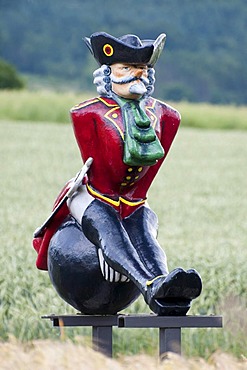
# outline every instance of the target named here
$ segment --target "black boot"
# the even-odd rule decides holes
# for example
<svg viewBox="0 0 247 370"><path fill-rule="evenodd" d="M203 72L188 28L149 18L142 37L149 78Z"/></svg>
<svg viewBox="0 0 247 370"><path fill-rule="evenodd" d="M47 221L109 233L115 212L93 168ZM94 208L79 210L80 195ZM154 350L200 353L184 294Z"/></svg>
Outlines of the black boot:
<svg viewBox="0 0 247 370"><path fill-rule="evenodd" d="M144 295L146 285L146 281L152 279L153 275L140 257L128 234L118 213L113 207L97 199L95 199L87 208L82 219L82 228L85 235L96 247L101 249L104 259L110 267L121 274L127 276L132 281Z"/></svg>
<svg viewBox="0 0 247 370"><path fill-rule="evenodd" d="M145 296L145 300L154 313L161 315L185 315L189 310L192 300L196 298L200 295L202 288L201 278L196 270L192 269L186 271L180 268L177 268L166 276L161 276L147 282L147 288Z"/></svg>
<svg viewBox="0 0 247 370"><path fill-rule="evenodd" d="M201 280L198 273L194 270L185 271L181 269L177 269L169 274L167 269L165 253L159 245L156 239L156 218L151 210L145 207L139 208L130 216L122 221L117 211L109 205L101 201L96 199L87 208L82 219L82 228L86 236L96 247L101 249L104 258L111 268L120 273L128 277L138 288L144 297L151 310L159 315L185 315L190 307L190 302L200 294L201 290Z"/></svg>

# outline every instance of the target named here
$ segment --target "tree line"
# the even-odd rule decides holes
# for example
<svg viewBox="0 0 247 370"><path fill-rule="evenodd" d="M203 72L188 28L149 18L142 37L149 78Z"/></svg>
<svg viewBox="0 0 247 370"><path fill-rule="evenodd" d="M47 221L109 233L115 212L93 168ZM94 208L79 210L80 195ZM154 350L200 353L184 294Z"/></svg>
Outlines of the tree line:
<svg viewBox="0 0 247 370"><path fill-rule="evenodd" d="M167 33L167 42L163 53L156 67L156 88L155 95L162 99L171 100L206 101L213 103L224 103L247 104L247 67L245 61L247 57L246 40L247 8L244 0L207 0L203 1L193 0L186 0L182 2L178 0L144 0L140 1L132 0L118 1L82 0L44 0L40 1L36 0L0 0L0 56L14 65L20 72L44 77L54 76L68 83L77 82L82 90L93 90L92 81L92 72L97 66L82 40L83 36L88 36L97 31L105 31L117 37L127 33L133 33L144 39L154 39L162 32Z"/></svg>

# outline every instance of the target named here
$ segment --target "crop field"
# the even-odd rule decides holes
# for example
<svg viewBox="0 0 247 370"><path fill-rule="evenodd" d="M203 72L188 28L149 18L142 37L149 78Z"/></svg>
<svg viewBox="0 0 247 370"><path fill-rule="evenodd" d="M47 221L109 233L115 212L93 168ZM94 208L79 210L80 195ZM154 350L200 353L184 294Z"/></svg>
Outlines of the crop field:
<svg viewBox="0 0 247 370"><path fill-rule="evenodd" d="M44 90L32 91L25 90L21 91L0 91L0 119L11 120L37 122L46 122L69 123L69 109L74 105L94 96L94 95L76 93L74 92L56 92L48 90ZM183 127L191 127L211 129L232 129L247 130L247 106L223 105L212 105L205 103L196 103L180 102L172 104L180 111L182 118L182 123Z"/></svg>
<svg viewBox="0 0 247 370"><path fill-rule="evenodd" d="M170 270L179 266L186 268L194 267L200 272L203 282L203 291L200 297L194 301L190 314L222 314L224 318L224 329L184 329L182 341L184 353L188 356L201 356L207 358L218 349L238 357L247 356L247 319L246 312L247 274L246 270L247 246L247 183L246 179L247 151L247 130L218 130L194 128L186 128L182 126L169 155L149 193L149 204L159 217L159 241L166 251ZM8 117L0 120L1 186L0 230L1 261L0 280L0 338L4 341L14 337L23 342L40 339L58 339L60 334L58 330L51 327L51 323L41 319L42 315L53 313L60 314L77 312L59 298L49 280L48 273L35 269L36 252L32 249L32 233L48 216L55 198L65 182L76 174L81 167L80 155L70 125L52 122L22 121ZM134 330L114 331L114 353L136 354L144 352L150 354L156 353L158 334L156 330ZM88 329L64 329L63 336L76 342L78 338L86 343L90 342ZM123 312L149 312L142 298Z"/></svg>

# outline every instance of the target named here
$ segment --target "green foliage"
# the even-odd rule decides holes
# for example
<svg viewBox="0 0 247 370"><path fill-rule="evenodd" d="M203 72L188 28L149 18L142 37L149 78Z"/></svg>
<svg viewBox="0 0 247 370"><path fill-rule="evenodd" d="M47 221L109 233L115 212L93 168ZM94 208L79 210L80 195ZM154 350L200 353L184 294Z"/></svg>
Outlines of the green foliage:
<svg viewBox="0 0 247 370"><path fill-rule="evenodd" d="M12 91L6 91L0 92L0 119L37 122L47 122L68 123L70 120L69 111L72 106L94 96L93 94L81 94L70 92L69 93L63 92L57 93L53 91L47 90L31 91L25 90L20 92ZM181 114L182 118L181 127L194 127L214 129L236 129L247 130L247 107L230 105L228 106L222 106L203 103L199 104L181 102L172 104Z"/></svg>
<svg viewBox="0 0 247 370"><path fill-rule="evenodd" d="M14 120L38 122L51 122L68 123L70 119L69 115L69 111L72 107L74 105L86 99L86 97L77 95L73 93L57 93L47 90L43 90L35 92L25 90L21 92L5 91L0 94L0 118Z"/></svg>
<svg viewBox="0 0 247 370"><path fill-rule="evenodd" d="M224 329L184 330L183 335L184 352L188 355L196 356L201 355L206 357L217 349L231 352L237 355L246 354L246 296L247 291L246 278L246 209L247 205L246 180L247 133L243 131L228 131L188 129L182 127L168 157L149 193L149 204L159 217L159 241L166 251L170 270L178 266L186 268L195 267L200 273L203 280L203 291L200 297L194 301L190 314L224 314ZM2 193L0 215L0 226L2 231L0 235L1 254L0 291L0 338L5 339L12 335L24 341L41 338L59 338L59 333L56 328L52 328L51 323L41 319L42 315L53 313L75 313L75 310L63 302L52 287L47 272L38 271L35 266L36 253L31 245L33 231L47 218L55 198L65 182L75 174L82 165L71 126L62 124L13 122L1 120L0 125L1 183ZM123 352L132 353L146 351L153 354L157 349L157 331L145 329L114 330L115 353ZM80 336L90 334L87 329L67 328L64 335L75 340ZM149 312L141 297L136 303L128 308L124 312Z"/></svg>
<svg viewBox="0 0 247 370"><path fill-rule="evenodd" d="M18 74L15 68L10 64L1 59L0 60L0 89L20 89L24 87L24 83L20 76Z"/></svg>
<svg viewBox="0 0 247 370"><path fill-rule="evenodd" d="M34 1L20 0L13 6L7 6L8 2L4 0L0 16L0 50L4 58L15 64L22 72L45 76L56 76L69 81L79 82L83 90L92 89L92 72L97 66L81 39L97 31L106 31L118 37L127 33L134 33L143 38L155 38L164 31L167 35L166 47L157 66L156 92L162 99L171 100L206 101L217 104L233 103L238 104L247 104L247 98L247 66L245 62L247 58L247 36L246 29L247 9L245 0L209 0L201 1L191 0L184 2L177 0L156 1L142 0L142 2L127 0L122 4L111 0L92 0L88 1L72 0Z"/></svg>
<svg viewBox="0 0 247 370"><path fill-rule="evenodd" d="M212 129L232 129L247 130L247 106L221 105L215 105L204 103L193 104L184 102L174 104L179 111L182 117L181 125L185 127L192 127Z"/></svg>

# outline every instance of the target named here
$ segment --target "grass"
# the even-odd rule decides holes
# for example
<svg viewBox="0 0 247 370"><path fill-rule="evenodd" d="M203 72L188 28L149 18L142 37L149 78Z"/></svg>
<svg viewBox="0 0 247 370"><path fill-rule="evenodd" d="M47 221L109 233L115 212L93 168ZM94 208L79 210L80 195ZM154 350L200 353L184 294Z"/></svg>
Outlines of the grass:
<svg viewBox="0 0 247 370"><path fill-rule="evenodd" d="M243 131L229 131L190 129L181 128L171 152L150 191L149 202L158 215L160 224L159 239L167 254L170 269L179 266L186 268L194 267L201 273L204 287L202 295L194 303L190 314L224 314L224 329L191 330L186 328L183 333L183 348L187 355L208 357L217 349L230 352L237 356L246 355L246 290L246 261L247 257L246 214L247 199L246 180L247 133ZM0 292L0 339L5 340L12 336L22 341L46 338L54 339L59 337L59 332L51 327L50 323L40 319L41 315L53 313L75 313L74 309L70 307L59 298L50 283L48 274L37 270L35 266L36 253L31 245L33 231L44 221L49 214L55 197L65 182L75 174L81 166L79 152L70 126L61 124L20 122L1 120L0 125L1 185L2 194L0 216L1 233L0 238L1 251ZM150 354L156 353L157 343L157 330L127 330L114 330L115 353L136 353L145 351ZM135 304L128 308L125 312L149 312L141 297ZM78 336L90 334L86 329L66 329L66 337L74 339Z"/></svg>
<svg viewBox="0 0 247 370"><path fill-rule="evenodd" d="M51 90L46 90L30 91L26 90L20 91L9 91L0 91L0 119L9 120L40 122L51 122L68 123L70 119L68 113L70 108L74 105L89 98L89 94L80 94L72 92L55 92ZM203 103L197 104L182 102L180 103L172 103L180 112L182 116L182 123L183 127L195 127L211 129L232 129L247 130L247 106L222 106Z"/></svg>
<svg viewBox="0 0 247 370"><path fill-rule="evenodd" d="M69 111L72 106L86 99L85 94L77 95L72 92L66 93L60 92L60 93L49 90L30 91L26 90L18 91L1 90L0 93L0 119L6 119L20 121L43 122L50 122L69 123Z"/></svg>
<svg viewBox="0 0 247 370"><path fill-rule="evenodd" d="M221 105L214 105L206 103L194 104L189 103L185 102L180 103L175 103L176 108L179 110L182 116L182 122L183 126L190 127L202 128L211 129L232 129L247 130L247 106Z"/></svg>
<svg viewBox="0 0 247 370"><path fill-rule="evenodd" d="M63 342L43 341L35 341L30 344L21 344L15 341L0 343L0 360L2 369L9 370L15 369L16 370L30 369L41 370L65 370L74 369L87 370L91 369L96 370L107 370L111 369L118 370L139 370L143 368L150 370L175 370L179 369L208 370L217 370L221 369L234 370L246 370L247 360L245 359L237 360L228 354L218 352L212 355L208 361L201 359L189 359L170 353L166 357L165 361L159 362L157 358L151 357L143 354L134 356L121 356L116 359L111 359L79 343L75 344L68 341Z"/></svg>

